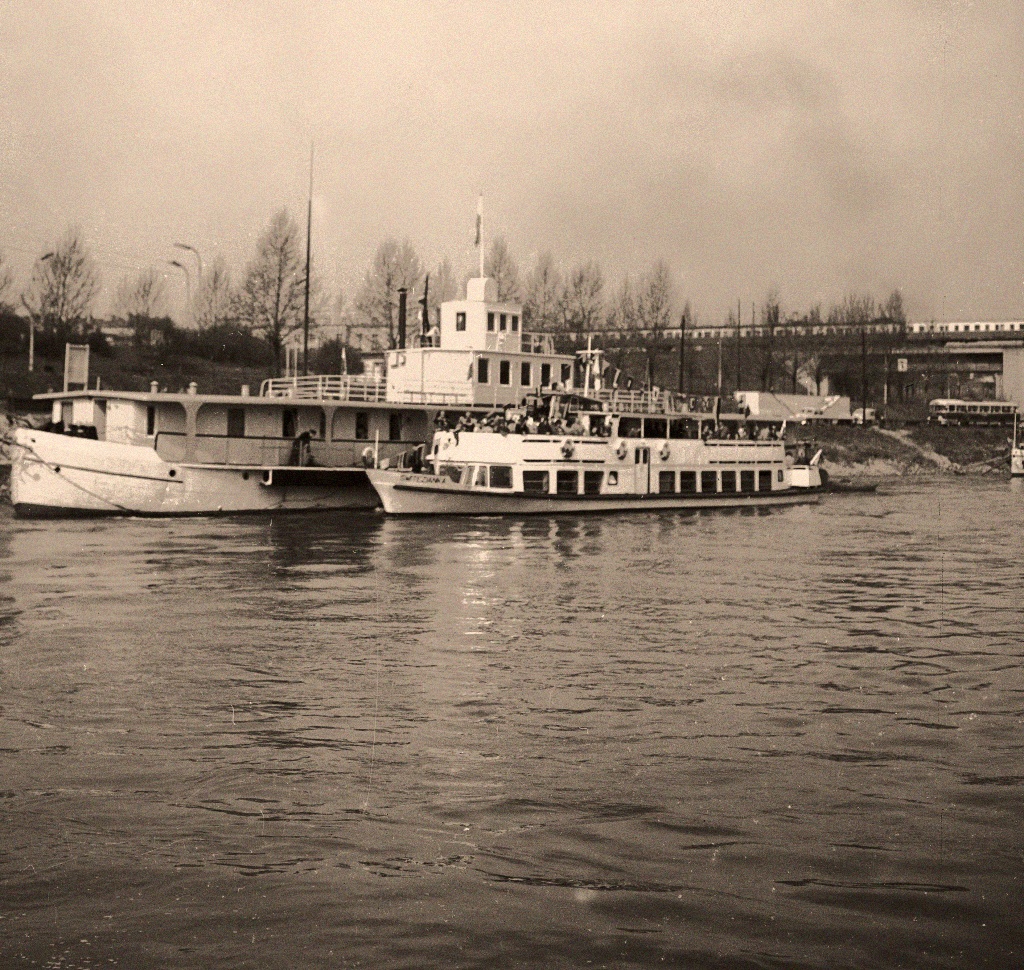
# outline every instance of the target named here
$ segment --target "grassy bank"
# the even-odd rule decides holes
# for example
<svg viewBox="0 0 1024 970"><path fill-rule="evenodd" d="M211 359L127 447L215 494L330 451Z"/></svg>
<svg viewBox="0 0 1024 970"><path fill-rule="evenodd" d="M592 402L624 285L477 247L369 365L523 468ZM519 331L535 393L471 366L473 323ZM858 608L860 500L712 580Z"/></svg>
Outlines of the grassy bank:
<svg viewBox="0 0 1024 970"><path fill-rule="evenodd" d="M790 429L786 436L791 441L810 441L823 451L823 465L834 474L858 476L894 476L924 474L1008 474L1010 429L1001 427L948 427L920 424L900 429L830 425L809 425Z"/></svg>

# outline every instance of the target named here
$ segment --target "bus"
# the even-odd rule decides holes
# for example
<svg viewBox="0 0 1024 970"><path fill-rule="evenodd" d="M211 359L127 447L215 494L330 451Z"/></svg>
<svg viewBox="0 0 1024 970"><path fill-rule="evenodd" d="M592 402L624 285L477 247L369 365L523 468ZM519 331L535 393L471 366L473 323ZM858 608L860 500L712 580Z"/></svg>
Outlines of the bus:
<svg viewBox="0 0 1024 970"><path fill-rule="evenodd" d="M988 425L1013 424L1018 410L1017 405L1011 402L1001 401L968 401L956 399L934 399L929 404L929 422L941 425Z"/></svg>

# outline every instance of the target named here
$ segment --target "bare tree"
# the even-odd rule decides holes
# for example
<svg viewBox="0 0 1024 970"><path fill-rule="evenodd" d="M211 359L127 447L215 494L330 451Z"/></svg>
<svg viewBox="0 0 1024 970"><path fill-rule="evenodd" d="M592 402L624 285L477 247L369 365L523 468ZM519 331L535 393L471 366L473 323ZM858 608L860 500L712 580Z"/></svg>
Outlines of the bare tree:
<svg viewBox="0 0 1024 970"><path fill-rule="evenodd" d="M613 299L608 311L607 320L608 329L625 332L638 330L638 317L637 298L632 278L627 275L623 280Z"/></svg>
<svg viewBox="0 0 1024 970"><path fill-rule="evenodd" d="M497 289L497 301L502 302L518 302L521 298L521 290L518 267L510 253L506 241L503 236L498 236L492 242L485 264L485 275L495 281Z"/></svg>
<svg viewBox="0 0 1024 970"><path fill-rule="evenodd" d="M658 260L641 281L636 301L636 313L640 330L664 330L670 325L672 309L672 284L670 271L664 260Z"/></svg>
<svg viewBox="0 0 1024 970"><path fill-rule="evenodd" d="M0 308L7 307L6 295L13 284L13 274L9 265L2 251L0 251Z"/></svg>
<svg viewBox="0 0 1024 970"><path fill-rule="evenodd" d="M527 280L523 314L525 325L539 331L553 331L558 323L559 304L562 282L562 276L550 253L544 253L538 259Z"/></svg>
<svg viewBox="0 0 1024 970"><path fill-rule="evenodd" d="M253 334L265 340L272 352L275 371L279 371L283 349L288 338L303 326L305 276L302 255L302 238L295 220L284 208L275 215L257 243L256 254L235 297L233 308L240 322L249 328ZM319 304L322 300L315 279L311 279L311 306L314 300Z"/></svg>
<svg viewBox="0 0 1024 970"><path fill-rule="evenodd" d="M564 330L586 334L597 329L603 312L603 276L597 263L590 261L575 268L569 276L562 293L561 306Z"/></svg>
<svg viewBox="0 0 1024 970"><path fill-rule="evenodd" d="M151 267L132 276L125 276L119 283L115 299L115 308L125 319L138 318L152 319L164 315L166 303L165 282L163 275Z"/></svg>
<svg viewBox="0 0 1024 970"><path fill-rule="evenodd" d="M398 290L403 287L411 294L419 289L423 276L421 262L409 239L402 242L389 238L379 246L360 286L354 304L355 326L369 336L369 343L392 348L397 347L397 322Z"/></svg>
<svg viewBox="0 0 1024 970"><path fill-rule="evenodd" d="M778 291L772 290L767 295L761 309L761 324L764 348L760 377L762 391L774 391L774 359L776 332L780 324L782 309Z"/></svg>
<svg viewBox="0 0 1024 970"><path fill-rule="evenodd" d="M223 256L218 255L203 277L196 296L194 309L196 323L200 331L226 323L231 317L232 289L229 269Z"/></svg>
<svg viewBox="0 0 1024 970"><path fill-rule="evenodd" d="M23 305L35 319L41 321L44 327L65 331L70 326L81 323L88 315L99 286L98 271L81 238L78 228L71 228L51 252L36 261L28 287L21 297Z"/></svg>

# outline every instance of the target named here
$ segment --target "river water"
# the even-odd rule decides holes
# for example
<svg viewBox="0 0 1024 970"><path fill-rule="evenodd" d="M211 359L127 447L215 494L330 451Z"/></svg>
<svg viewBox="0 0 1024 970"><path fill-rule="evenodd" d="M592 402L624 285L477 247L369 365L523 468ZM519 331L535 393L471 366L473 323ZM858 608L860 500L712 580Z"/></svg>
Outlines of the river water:
<svg viewBox="0 0 1024 970"><path fill-rule="evenodd" d="M0 967L705 967L724 968L1007 967L1024 965L1024 623L1024 490L1002 479L895 484L886 494L827 497L820 505L756 514L675 514L515 520L388 520L378 514L213 519L23 522L0 516Z"/></svg>

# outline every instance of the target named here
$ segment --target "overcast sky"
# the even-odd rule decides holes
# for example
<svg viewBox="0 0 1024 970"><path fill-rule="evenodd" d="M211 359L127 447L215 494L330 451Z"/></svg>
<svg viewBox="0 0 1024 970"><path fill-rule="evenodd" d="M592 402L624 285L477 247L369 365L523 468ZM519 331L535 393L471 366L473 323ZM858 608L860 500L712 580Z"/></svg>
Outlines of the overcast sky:
<svg viewBox="0 0 1024 970"><path fill-rule="evenodd" d="M272 212L285 205L304 223L311 140L315 143L314 259L329 283L351 295L378 243L387 236L408 237L429 266L446 256L462 271L474 266L473 233L478 192L485 195L485 237L503 233L523 268L546 249L565 265L593 257L612 286L663 257L702 321L717 322L741 299L746 309L775 288L786 311L828 306L852 292L884 297L900 287L911 319L1024 319L1024 5L1018 1L695 2L313 2L54 2L3 0L0 4L0 247L22 278L71 224L81 226L111 293L124 273L181 256L173 242L192 243L207 263L221 252L238 278Z"/></svg>

